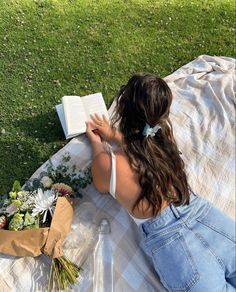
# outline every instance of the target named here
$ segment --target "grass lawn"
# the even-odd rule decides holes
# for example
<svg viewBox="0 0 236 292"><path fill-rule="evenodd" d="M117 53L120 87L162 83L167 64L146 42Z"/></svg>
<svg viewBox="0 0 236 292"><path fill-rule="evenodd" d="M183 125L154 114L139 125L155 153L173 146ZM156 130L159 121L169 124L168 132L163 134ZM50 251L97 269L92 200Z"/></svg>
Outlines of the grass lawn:
<svg viewBox="0 0 236 292"><path fill-rule="evenodd" d="M125 83L132 74L138 71L145 71L157 73L164 77L201 54L235 57L235 0L151 0L95 0L0 0L0 6L0 192L8 190L16 178L23 182L45 161L53 154L67 143L65 139L54 108L63 95L83 95L101 91L108 105L121 85Z"/></svg>

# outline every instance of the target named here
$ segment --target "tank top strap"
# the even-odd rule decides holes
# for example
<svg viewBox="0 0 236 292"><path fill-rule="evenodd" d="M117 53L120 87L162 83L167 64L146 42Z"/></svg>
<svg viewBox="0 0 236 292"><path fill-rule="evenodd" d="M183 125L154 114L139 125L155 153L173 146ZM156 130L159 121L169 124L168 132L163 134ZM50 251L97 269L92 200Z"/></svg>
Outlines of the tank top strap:
<svg viewBox="0 0 236 292"><path fill-rule="evenodd" d="M116 157L114 153L113 152L111 147L109 147L109 151L111 155L112 162L111 169L110 181L109 192L115 199L116 197L115 193L116 191Z"/></svg>

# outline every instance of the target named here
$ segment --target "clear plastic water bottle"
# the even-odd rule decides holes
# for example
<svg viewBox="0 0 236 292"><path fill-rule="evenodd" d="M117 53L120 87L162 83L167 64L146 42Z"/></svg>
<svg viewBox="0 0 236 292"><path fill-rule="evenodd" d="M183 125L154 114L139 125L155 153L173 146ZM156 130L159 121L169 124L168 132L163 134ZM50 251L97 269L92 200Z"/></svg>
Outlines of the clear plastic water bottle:
<svg viewBox="0 0 236 292"><path fill-rule="evenodd" d="M111 230L110 227L110 222L105 218L101 220L99 227L99 237L94 253L94 269L93 288L93 292L114 292L113 271L113 258L111 242L110 235Z"/></svg>

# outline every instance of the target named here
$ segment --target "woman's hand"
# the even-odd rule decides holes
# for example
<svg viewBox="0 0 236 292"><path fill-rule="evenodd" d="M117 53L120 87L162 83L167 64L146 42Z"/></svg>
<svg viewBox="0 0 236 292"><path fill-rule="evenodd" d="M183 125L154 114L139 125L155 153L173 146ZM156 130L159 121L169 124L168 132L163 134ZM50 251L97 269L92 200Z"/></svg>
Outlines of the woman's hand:
<svg viewBox="0 0 236 292"><path fill-rule="evenodd" d="M93 123L89 122L86 122L86 133L91 143L92 149L92 157L93 159L100 153L104 151L103 143L101 138L94 126Z"/></svg>
<svg viewBox="0 0 236 292"><path fill-rule="evenodd" d="M86 124L86 133L89 139L92 144L95 143L102 143L102 140L98 132L96 131L98 130L93 130L95 127L95 125L89 121L87 121Z"/></svg>
<svg viewBox="0 0 236 292"><path fill-rule="evenodd" d="M109 122L105 116L103 114L101 118L98 114L95 113L94 115L90 115L91 118L96 129L97 129L97 133L99 134L102 139L108 142L109 142L114 139L115 132L113 128L110 126Z"/></svg>

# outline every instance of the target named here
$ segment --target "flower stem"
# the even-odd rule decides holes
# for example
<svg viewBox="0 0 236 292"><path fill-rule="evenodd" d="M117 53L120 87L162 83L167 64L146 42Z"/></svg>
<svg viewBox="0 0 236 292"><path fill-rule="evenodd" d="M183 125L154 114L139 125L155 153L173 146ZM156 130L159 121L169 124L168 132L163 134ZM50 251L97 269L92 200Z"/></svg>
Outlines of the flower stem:
<svg viewBox="0 0 236 292"><path fill-rule="evenodd" d="M48 290L46 291L50 292L51 283L52 273L53 265L51 261L50 271L49 276L48 286Z"/></svg>

